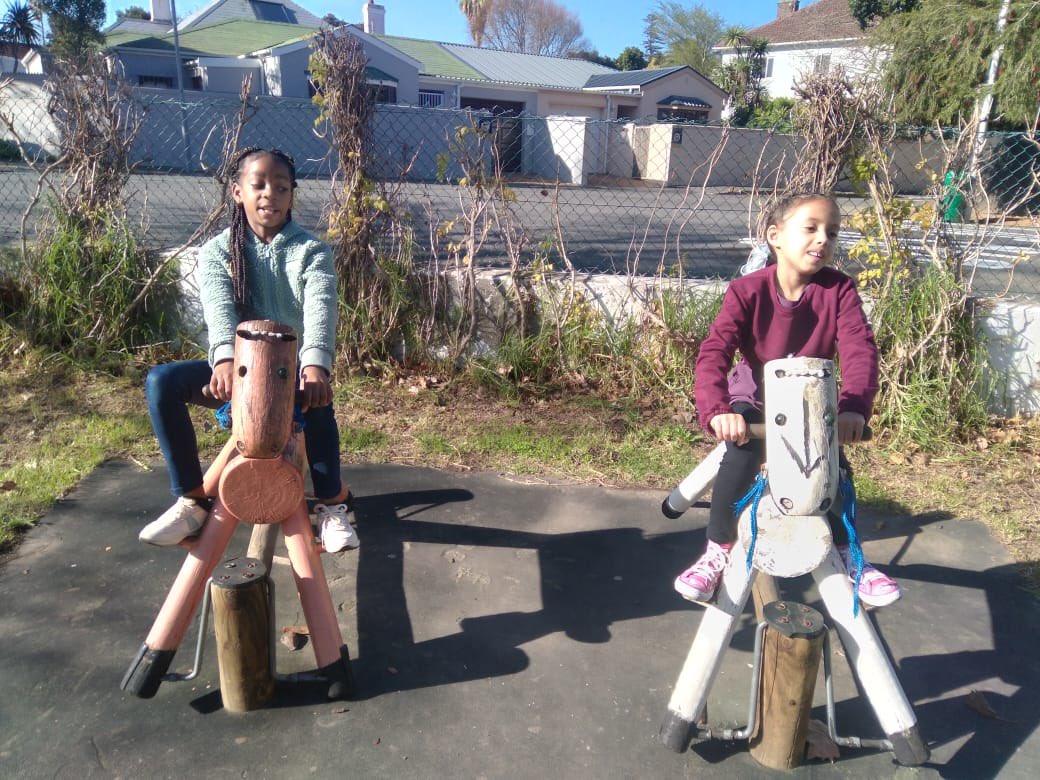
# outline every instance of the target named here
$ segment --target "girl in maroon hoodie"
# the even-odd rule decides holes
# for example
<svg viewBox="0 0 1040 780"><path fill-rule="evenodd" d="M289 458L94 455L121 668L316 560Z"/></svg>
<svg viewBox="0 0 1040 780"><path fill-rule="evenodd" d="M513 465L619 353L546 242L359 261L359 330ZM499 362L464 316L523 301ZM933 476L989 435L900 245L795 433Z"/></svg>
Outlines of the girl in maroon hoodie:
<svg viewBox="0 0 1040 780"><path fill-rule="evenodd" d="M830 267L842 218L835 200L818 192L786 196L769 214L765 236L771 254L767 266L731 282L721 309L701 347L696 363L695 398L701 424L727 445L713 489L706 552L675 580L675 589L689 601L711 601L738 534L734 505L754 483L764 459L763 441L748 439L748 423L762 421L761 379L764 363L791 355L840 360L842 379L836 426L840 445L860 441L878 389L878 356L873 334L852 278ZM901 596L899 584L869 564L864 564L858 587L859 598L868 605L883 607ZM831 535L854 582L855 566L849 551L847 532L840 518L830 514ZM736 352L743 358L732 368ZM849 468L842 455L842 468Z"/></svg>

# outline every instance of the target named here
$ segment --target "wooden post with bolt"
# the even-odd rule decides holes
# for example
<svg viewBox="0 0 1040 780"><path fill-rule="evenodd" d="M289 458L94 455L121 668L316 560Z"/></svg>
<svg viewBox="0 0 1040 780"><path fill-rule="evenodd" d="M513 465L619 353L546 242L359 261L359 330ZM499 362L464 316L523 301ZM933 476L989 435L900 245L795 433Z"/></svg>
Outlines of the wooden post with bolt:
<svg viewBox="0 0 1040 780"><path fill-rule="evenodd" d="M822 614L808 606L792 602L778 601L764 606L763 617L767 625L763 639L761 675L758 696L758 726L749 743L751 755L761 764L772 769L787 770L800 766L804 760L809 721L826 628Z"/></svg>
<svg viewBox="0 0 1040 780"><path fill-rule="evenodd" d="M222 701L225 709L231 712L245 712L261 708L269 702L275 692L270 655L270 608L267 571L259 559L239 558L224 562L215 572L211 581L211 595Z"/></svg>

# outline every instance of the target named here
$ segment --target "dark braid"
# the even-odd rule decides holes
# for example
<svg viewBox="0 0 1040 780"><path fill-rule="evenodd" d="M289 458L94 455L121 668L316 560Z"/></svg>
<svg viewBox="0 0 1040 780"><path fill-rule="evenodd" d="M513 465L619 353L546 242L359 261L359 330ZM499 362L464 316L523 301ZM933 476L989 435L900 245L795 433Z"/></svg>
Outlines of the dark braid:
<svg viewBox="0 0 1040 780"><path fill-rule="evenodd" d="M231 219L229 242L229 250L234 304L240 321L249 315L252 304L247 275L246 250L249 228L244 205L230 201ZM282 150L251 146L238 151L229 162L227 172L229 180L238 183L243 164L248 158L263 154L269 154L285 164L289 171L293 190L297 187L295 164L293 158ZM291 208L287 213L287 222L292 220Z"/></svg>

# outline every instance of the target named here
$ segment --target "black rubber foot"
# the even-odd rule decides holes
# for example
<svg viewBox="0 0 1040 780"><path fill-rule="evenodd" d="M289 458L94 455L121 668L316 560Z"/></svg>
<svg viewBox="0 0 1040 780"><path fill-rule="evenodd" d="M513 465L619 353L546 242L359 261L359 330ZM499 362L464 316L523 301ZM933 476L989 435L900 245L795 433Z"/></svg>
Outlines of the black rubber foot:
<svg viewBox="0 0 1040 780"><path fill-rule="evenodd" d="M341 656L340 660L319 669L319 673L330 683L327 693L328 700L349 700L355 695L355 686L351 668L348 648L345 644L341 649Z"/></svg>
<svg viewBox="0 0 1040 780"><path fill-rule="evenodd" d="M669 710L659 729L658 739L664 746L678 753L682 753L686 748L689 742L691 727L691 722L686 720L676 712Z"/></svg>
<svg viewBox="0 0 1040 780"><path fill-rule="evenodd" d="M662 515L670 519L677 519L682 516L683 512L673 509L669 503L668 498L665 498L661 506Z"/></svg>
<svg viewBox="0 0 1040 780"><path fill-rule="evenodd" d="M930 756L930 751L921 737L916 725L906 731L887 736L892 743L896 761L903 766L917 766L926 762Z"/></svg>
<svg viewBox="0 0 1040 780"><path fill-rule="evenodd" d="M128 669L121 682L120 688L140 698L148 699L154 697L174 657L176 650L151 650L143 643L140 649Z"/></svg>

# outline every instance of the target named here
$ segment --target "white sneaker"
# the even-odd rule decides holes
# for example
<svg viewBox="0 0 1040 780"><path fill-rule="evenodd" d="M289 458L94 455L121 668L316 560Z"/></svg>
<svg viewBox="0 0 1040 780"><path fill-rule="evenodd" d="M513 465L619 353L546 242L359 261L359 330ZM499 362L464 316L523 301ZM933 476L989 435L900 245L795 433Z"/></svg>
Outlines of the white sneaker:
<svg viewBox="0 0 1040 780"><path fill-rule="evenodd" d="M159 546L174 546L200 530L208 517L209 511L193 499L182 496L157 519L143 528L139 534L139 541Z"/></svg>
<svg viewBox="0 0 1040 780"><path fill-rule="evenodd" d="M349 549L357 549L360 544L359 538L350 521L351 509L345 504L330 505L318 504L314 508L320 528L320 538L326 552L334 553Z"/></svg>

